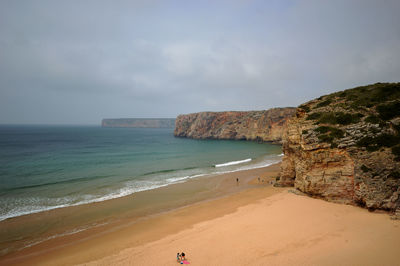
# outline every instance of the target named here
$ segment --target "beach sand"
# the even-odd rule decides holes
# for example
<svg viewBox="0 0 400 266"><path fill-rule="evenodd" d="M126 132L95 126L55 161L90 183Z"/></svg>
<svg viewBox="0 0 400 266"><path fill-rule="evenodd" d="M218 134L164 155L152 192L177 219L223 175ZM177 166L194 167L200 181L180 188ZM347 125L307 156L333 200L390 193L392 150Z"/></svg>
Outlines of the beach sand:
<svg viewBox="0 0 400 266"><path fill-rule="evenodd" d="M191 228L144 245L124 250L116 254L84 265L177 265L175 258L177 252L184 251L189 262L194 265L400 265L400 222L391 220L386 213L370 213L366 210L356 207L336 204L293 194L285 191L239 208L236 212L214 219L196 224ZM246 193L238 196L246 196Z"/></svg>
<svg viewBox="0 0 400 266"><path fill-rule="evenodd" d="M228 193L224 196L178 208L159 214L138 219L131 224L127 218L120 226L99 228L88 235L76 234L54 242L50 241L10 256L0 262L4 264L39 265L177 265L176 253L184 251L188 260L193 265L400 265L400 221L390 220L388 213L371 213L364 209L353 206L336 204L290 193L288 188L273 188L269 183L278 173L279 165L270 167L251 172L232 173L226 181L247 174L252 179L248 188ZM261 176L265 181L259 183L256 176Z"/></svg>

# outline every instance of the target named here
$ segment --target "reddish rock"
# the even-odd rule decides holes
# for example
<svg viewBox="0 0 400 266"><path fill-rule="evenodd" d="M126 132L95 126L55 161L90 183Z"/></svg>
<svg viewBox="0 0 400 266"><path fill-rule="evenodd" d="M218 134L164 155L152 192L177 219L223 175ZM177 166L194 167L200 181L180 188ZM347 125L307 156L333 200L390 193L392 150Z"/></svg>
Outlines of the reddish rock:
<svg viewBox="0 0 400 266"><path fill-rule="evenodd" d="M285 186L293 186L304 193L331 201L357 204L372 209L384 209L393 211L400 208L400 158L396 151L400 146L400 125L399 112L396 107L400 102L400 84L377 84L353 89L324 96L299 106L296 112L296 116L289 120L283 136L283 149L284 155L282 163L279 184Z"/></svg>
<svg viewBox="0 0 400 266"><path fill-rule="evenodd" d="M176 119L174 135L178 137L185 137L197 139L222 139L245 140L251 140L267 142L280 143L282 139L282 135L285 124L288 119L294 115L296 108L275 108L263 111L236 112L234 111L226 112L203 112L184 115L179 115Z"/></svg>

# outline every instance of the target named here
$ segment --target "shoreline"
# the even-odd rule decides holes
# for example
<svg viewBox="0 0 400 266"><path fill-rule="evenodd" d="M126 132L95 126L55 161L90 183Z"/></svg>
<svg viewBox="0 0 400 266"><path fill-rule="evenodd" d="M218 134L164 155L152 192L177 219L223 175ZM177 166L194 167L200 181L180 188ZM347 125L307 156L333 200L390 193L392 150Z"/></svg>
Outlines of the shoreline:
<svg viewBox="0 0 400 266"><path fill-rule="evenodd" d="M32 258L39 257L51 250L57 251L78 242L84 242L110 232L114 232L139 223L143 221L167 214L199 203L212 201L219 198L223 198L261 185L266 186L267 182L258 184L253 180L258 177L269 178L272 172L276 175L279 170L280 163L266 167L240 171L193 179L189 181L155 189L136 193L123 197L101 202L52 210L2 221L2 232L17 230L25 225L31 226L31 232L39 222L46 221L56 224L54 230L50 227L49 231L58 237L40 235L42 242L20 250L9 253L0 258L0 264L7 263L22 263L27 261L32 262ZM78 231L67 235L55 231L61 222L65 233L66 228ZM94 220L98 224L90 224L89 228L81 229L76 225L83 222L87 224ZM168 201L155 202L165 197ZM236 178L240 178L240 184L236 185ZM135 210L131 210L139 205L142 207ZM103 215L102 220L97 218ZM26 231L29 235L29 227ZM83 217L78 217L84 213ZM146 205L147 201L151 202Z"/></svg>
<svg viewBox="0 0 400 266"><path fill-rule="evenodd" d="M272 165L282 162L278 160L273 161L273 160L265 165L259 165L255 164L255 166L245 167L234 170L221 171L209 172L211 173L196 174L192 176L172 177L174 181L170 183L160 184L162 185L140 188L134 192L115 194L105 195L101 197L86 201L70 204L53 206L45 208L39 209L29 212L25 212L19 213L15 215L10 215L0 218L0 223L7 220L12 219L17 219L20 217L38 214L55 210L60 209L92 204L131 196L131 195L147 191L154 190L169 186L173 186L179 184L187 182L193 179L202 178L213 177L237 172L241 172L250 170L254 170L268 167ZM248 159L240 161L235 161L213 165L217 169L223 166L229 166L251 161L253 159ZM282 157L279 154L278 157Z"/></svg>

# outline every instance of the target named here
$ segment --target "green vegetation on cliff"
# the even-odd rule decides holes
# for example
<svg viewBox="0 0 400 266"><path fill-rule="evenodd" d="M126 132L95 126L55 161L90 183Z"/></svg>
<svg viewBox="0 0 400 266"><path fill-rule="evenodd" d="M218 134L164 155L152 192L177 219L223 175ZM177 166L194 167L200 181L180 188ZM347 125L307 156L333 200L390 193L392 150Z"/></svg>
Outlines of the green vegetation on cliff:
<svg viewBox="0 0 400 266"><path fill-rule="evenodd" d="M370 108L384 102L392 101L400 98L400 83L378 83L370 85L362 86L347 90L338 92L325 96L330 99L339 98L343 99L347 102L351 104L348 106L354 109L366 108Z"/></svg>
<svg viewBox="0 0 400 266"><path fill-rule="evenodd" d="M376 151L382 148L392 148L392 153L400 160L398 144L400 143L400 83L377 83L371 85L363 86L338 92L323 96L298 107L306 113L305 119L320 127L313 128L320 142L330 143L335 148L336 142L349 134L346 130L347 126L358 126L362 127L360 135L355 143L359 147L363 147L370 152Z"/></svg>
<svg viewBox="0 0 400 266"><path fill-rule="evenodd" d="M386 104L378 105L377 108L378 114L379 112L379 117L384 120L389 120L395 117L400 115L400 101L396 101Z"/></svg>
<svg viewBox="0 0 400 266"><path fill-rule="evenodd" d="M356 123L360 121L360 120L364 115L360 113L353 114L349 113L339 112L317 112L310 114L307 118L307 120L317 120L315 124L329 124L333 125L337 124L342 125L347 125Z"/></svg>
<svg viewBox="0 0 400 266"><path fill-rule="evenodd" d="M368 136L364 137L357 142L357 146L361 147L365 147L367 151L376 151L380 149L382 147L392 147L400 142L400 137L396 135L388 134L384 133L382 134L374 137L370 137Z"/></svg>

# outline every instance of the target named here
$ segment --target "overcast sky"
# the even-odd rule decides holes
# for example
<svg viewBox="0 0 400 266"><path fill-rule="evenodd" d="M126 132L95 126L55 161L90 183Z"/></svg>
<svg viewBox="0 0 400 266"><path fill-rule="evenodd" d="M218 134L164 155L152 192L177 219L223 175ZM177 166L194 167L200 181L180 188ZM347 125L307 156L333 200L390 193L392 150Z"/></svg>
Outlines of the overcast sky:
<svg viewBox="0 0 400 266"><path fill-rule="evenodd" d="M65 1L47 0L1 0L0 5L0 123L37 124L100 124L101 118L138 117L174 117L179 114L202 111L257 110L298 105L304 102L328 93L370 83L400 81L400 1L368 0L303 1L229 0L225 1L155 0L131 1L71 0Z"/></svg>

